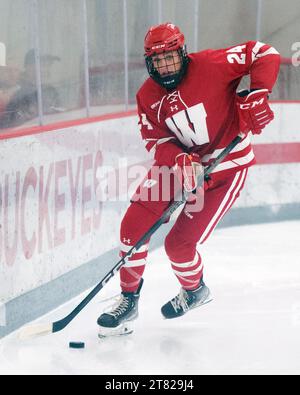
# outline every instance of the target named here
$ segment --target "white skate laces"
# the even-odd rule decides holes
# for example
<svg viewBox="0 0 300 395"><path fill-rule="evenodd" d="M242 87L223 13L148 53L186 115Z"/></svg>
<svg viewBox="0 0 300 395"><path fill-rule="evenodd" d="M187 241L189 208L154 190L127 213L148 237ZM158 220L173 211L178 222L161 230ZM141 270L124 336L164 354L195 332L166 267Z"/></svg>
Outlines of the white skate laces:
<svg viewBox="0 0 300 395"><path fill-rule="evenodd" d="M171 300L171 303L176 313L177 311L183 310L184 312L188 311L189 307L187 303L187 300L188 296L186 290L185 291L182 287L180 291L180 292L175 298Z"/></svg>
<svg viewBox="0 0 300 395"><path fill-rule="evenodd" d="M124 296L122 294L113 306L111 306L112 311L109 311L108 314L113 316L113 317L117 318L127 311L126 310L129 306L129 298Z"/></svg>

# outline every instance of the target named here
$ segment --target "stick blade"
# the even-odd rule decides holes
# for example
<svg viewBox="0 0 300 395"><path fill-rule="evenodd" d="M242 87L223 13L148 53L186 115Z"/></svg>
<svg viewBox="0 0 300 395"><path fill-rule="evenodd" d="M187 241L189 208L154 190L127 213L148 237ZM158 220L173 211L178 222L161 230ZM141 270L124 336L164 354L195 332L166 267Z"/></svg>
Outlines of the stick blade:
<svg viewBox="0 0 300 395"><path fill-rule="evenodd" d="M42 324L30 325L25 327L20 330L19 335L19 339L22 340L28 340L26 339L34 338L39 336L43 336L49 334L53 332L53 325L48 323L49 324Z"/></svg>

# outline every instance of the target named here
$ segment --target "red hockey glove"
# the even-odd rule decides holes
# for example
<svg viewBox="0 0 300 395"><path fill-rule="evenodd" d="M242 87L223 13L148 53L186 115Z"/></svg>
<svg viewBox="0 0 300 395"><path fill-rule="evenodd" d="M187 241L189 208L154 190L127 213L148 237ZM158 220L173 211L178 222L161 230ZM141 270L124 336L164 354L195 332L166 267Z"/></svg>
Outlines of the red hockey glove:
<svg viewBox="0 0 300 395"><path fill-rule="evenodd" d="M238 93L237 98L237 104L239 117L240 131L247 133L250 131L254 134L260 134L263 128L268 124L274 119L274 114L269 106L268 101L268 89L260 89L250 92L246 91L242 91Z"/></svg>
<svg viewBox="0 0 300 395"><path fill-rule="evenodd" d="M196 189L198 182L198 178L203 172L203 168L199 154L193 153L189 154L185 153L182 153L176 156L176 163L174 169L177 174L179 178L183 183L183 186L186 192L191 192Z"/></svg>
<svg viewBox="0 0 300 395"><path fill-rule="evenodd" d="M214 181L208 176L209 177L205 177L205 179L203 183L203 186L199 186L191 193L189 195L187 199L188 204L189 203L193 203L195 200L196 202L196 197L197 193L198 195L203 193L203 191L204 190L205 193L206 191L214 186ZM201 189L203 188L203 190Z"/></svg>

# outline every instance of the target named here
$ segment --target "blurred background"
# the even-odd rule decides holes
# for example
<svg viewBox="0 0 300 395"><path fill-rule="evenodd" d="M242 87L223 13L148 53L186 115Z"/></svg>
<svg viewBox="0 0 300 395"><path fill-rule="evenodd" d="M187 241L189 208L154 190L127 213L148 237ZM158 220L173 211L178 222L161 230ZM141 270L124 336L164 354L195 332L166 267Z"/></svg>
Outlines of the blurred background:
<svg viewBox="0 0 300 395"><path fill-rule="evenodd" d="M272 100L300 100L300 68L292 65L291 59L295 51L295 43L299 42L300 0L215 0L0 0L0 129L45 125L55 122L72 120L121 111L125 111L135 108L135 94L142 82L147 78L143 55L143 39L149 26L165 22L176 23L185 34L188 51L192 52L208 48L223 48L253 39L272 44L282 54L282 64L278 82L272 96Z"/></svg>

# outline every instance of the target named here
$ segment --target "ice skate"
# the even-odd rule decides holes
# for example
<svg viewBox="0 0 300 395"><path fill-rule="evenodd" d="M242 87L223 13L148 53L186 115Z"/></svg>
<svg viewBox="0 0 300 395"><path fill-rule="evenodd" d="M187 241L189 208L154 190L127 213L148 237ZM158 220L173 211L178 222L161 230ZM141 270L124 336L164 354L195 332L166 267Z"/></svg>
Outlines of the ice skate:
<svg viewBox="0 0 300 395"><path fill-rule="evenodd" d="M198 288L194 290L185 290L181 287L180 293L174 298L163 306L162 305L161 311L164 318L168 319L180 317L192 309L207 303L211 301L212 299L209 289L204 282L202 278Z"/></svg>
<svg viewBox="0 0 300 395"><path fill-rule="evenodd" d="M140 293L143 283L143 279L141 279L138 290L135 292L122 292L118 301L115 306L113 306L111 311L104 313L98 318L97 322L99 326L99 338L103 338L115 336L127 335L133 333L133 322L138 316L138 304Z"/></svg>

